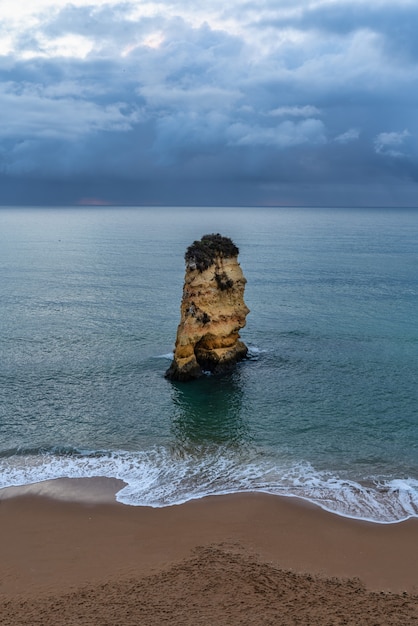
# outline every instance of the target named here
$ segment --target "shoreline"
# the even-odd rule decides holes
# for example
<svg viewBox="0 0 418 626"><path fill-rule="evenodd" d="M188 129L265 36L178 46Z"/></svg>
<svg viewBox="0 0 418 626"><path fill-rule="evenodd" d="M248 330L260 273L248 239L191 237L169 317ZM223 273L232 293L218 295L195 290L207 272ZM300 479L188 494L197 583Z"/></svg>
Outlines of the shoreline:
<svg viewBox="0 0 418 626"><path fill-rule="evenodd" d="M27 623L54 626L75 623L98 625L120 623L124 625L175 623L189 626L198 624L287 624L291 623L328 624L418 624L418 520L412 519L391 526L342 518L301 499L254 493L209 497L159 509L128 506L115 501L115 494L120 485L111 479L61 479L25 488L14 488L0 495L0 613L4 626L19 626Z"/></svg>
<svg viewBox="0 0 418 626"><path fill-rule="evenodd" d="M289 493L275 493L263 490L222 491L205 495L198 495L172 503L158 505L154 504L134 504L117 498L118 493L130 484L122 479L98 475L87 477L65 477L53 478L27 484L4 487L0 487L0 502L3 500L26 495L47 497L56 500L78 503L117 503L127 507L140 508L165 509L211 498L243 496L257 494L262 496L299 501L337 517L356 522L363 522L378 525L396 525L411 520L418 520L418 514L409 514L402 518L389 520L351 515L325 506L319 502L306 496Z"/></svg>

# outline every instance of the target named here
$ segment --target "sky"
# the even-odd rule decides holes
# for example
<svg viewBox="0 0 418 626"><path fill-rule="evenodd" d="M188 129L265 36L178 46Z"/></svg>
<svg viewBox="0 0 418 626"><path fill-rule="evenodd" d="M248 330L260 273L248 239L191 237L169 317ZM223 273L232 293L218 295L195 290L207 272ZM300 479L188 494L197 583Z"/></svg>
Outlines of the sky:
<svg viewBox="0 0 418 626"><path fill-rule="evenodd" d="M74 0L70 3L63 0L0 0L0 205L125 205L418 206L418 37L418 1L410 0L202 0Z"/></svg>

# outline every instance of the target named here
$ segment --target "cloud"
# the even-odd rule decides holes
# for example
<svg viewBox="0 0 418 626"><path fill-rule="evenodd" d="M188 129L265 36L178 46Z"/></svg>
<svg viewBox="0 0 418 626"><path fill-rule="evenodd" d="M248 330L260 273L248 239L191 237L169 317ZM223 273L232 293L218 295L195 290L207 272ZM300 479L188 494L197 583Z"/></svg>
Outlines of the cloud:
<svg viewBox="0 0 418 626"><path fill-rule="evenodd" d="M335 137L334 140L335 141L342 144L357 140L359 138L360 134L359 130L354 128L352 128L348 130Z"/></svg>
<svg viewBox="0 0 418 626"><path fill-rule="evenodd" d="M229 140L232 145L247 146L255 146L259 145L272 146L282 149L288 147L296 146L302 144L320 144L326 142L323 123L315 119L309 119L298 123L287 121L274 126L267 127L253 126L238 123L231 126L228 132Z"/></svg>
<svg viewBox="0 0 418 626"><path fill-rule="evenodd" d="M405 129L401 132L381 132L375 139L374 144L376 153L396 157L400 157L405 155L399 149L405 142L405 140L411 136L409 130Z"/></svg>
<svg viewBox="0 0 418 626"><path fill-rule="evenodd" d="M94 102L82 98L68 97L52 97L43 93L42 85L36 84L26 84L10 82L0 84L0 107L2 111L3 123L0 129L0 137L7 138L60 138L72 141L76 138L93 132L106 131L120 131L125 132L131 129L134 122L138 120L139 115L137 111L127 110L125 103L118 103L102 106Z"/></svg>
<svg viewBox="0 0 418 626"><path fill-rule="evenodd" d="M363 184L375 188L390 183L402 197L408 182L416 184L418 123L415 113L418 54L413 27L418 17L418 8L411 2L390 3L383 0L369 2L286 0L232 0L227 6L219 0L203 5L185 0L134 1L78 0L34 0L23 9L8 0L3 0L0 42L0 105L3 119L0 129L0 203L19 196L36 181L36 191L43 199L54 193L63 198L104 198L101 185L112 198L135 202L184 197L185 191L221 202L264 201L273 189L287 188L286 197L302 198L304 204L312 202L312 189L333 188L346 197L343 187L359 190ZM50 191L41 193L42 179Z"/></svg>
<svg viewBox="0 0 418 626"><path fill-rule="evenodd" d="M306 105L302 106L282 106L274 109L268 113L272 116L295 117L309 117L316 116L320 115L320 111L317 107L310 105Z"/></svg>

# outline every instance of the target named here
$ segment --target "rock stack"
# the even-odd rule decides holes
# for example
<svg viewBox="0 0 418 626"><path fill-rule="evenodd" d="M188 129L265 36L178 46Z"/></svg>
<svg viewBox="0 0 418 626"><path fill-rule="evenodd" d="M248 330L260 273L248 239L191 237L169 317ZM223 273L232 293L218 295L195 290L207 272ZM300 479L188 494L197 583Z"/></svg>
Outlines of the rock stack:
<svg viewBox="0 0 418 626"><path fill-rule="evenodd" d="M239 330L245 326L246 316L249 312L243 298L246 281L238 261L239 250L231 240L218 234L204 235L200 241L195 241L187 250L185 255L186 269L181 308L181 319L178 327L173 361L165 376L171 380L186 381L200 377L206 371L221 374L228 370L238 361L247 355L247 347L240 339Z"/></svg>

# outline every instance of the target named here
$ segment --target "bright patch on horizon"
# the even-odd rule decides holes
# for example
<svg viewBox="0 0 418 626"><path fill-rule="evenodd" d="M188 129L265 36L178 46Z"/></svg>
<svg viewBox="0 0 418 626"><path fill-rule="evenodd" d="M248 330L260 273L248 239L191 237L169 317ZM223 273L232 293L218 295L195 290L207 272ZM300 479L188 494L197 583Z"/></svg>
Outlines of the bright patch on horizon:
<svg viewBox="0 0 418 626"><path fill-rule="evenodd" d="M100 198L96 198L92 197L94 198L80 198L77 202L76 204L80 206L109 206L113 205L113 203L107 200L105 200Z"/></svg>

